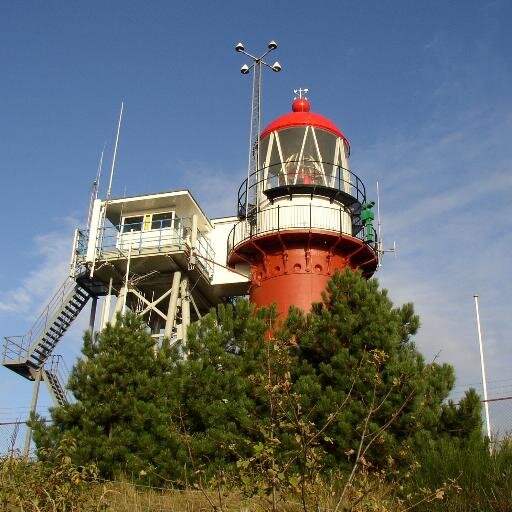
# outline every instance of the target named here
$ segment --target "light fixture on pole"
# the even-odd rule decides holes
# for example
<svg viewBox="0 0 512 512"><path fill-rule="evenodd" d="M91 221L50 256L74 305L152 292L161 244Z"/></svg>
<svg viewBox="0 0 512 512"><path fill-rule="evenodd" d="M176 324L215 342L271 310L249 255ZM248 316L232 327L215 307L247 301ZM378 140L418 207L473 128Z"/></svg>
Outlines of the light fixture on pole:
<svg viewBox="0 0 512 512"><path fill-rule="evenodd" d="M252 90L252 103L249 148L248 171L246 186L245 210L238 213L246 217L257 208L256 200L255 187L251 187L251 182L257 183L256 173L259 168L259 152L258 141L261 128L261 70L262 64L275 72L281 71L282 67L277 60L271 65L263 60L269 53L277 48L277 44L273 39L267 44L267 49L261 56L257 57L251 54L245 50L245 46L240 41L235 47L235 51L243 54L249 57L252 61L251 65L244 64L240 70L242 74L247 75L254 67ZM254 194L254 198L249 198L249 194Z"/></svg>

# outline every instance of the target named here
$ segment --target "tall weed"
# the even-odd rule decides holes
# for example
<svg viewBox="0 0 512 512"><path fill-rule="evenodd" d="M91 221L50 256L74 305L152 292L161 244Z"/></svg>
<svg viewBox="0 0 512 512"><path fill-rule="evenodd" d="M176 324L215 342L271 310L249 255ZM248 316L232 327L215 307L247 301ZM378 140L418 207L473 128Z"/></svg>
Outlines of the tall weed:
<svg viewBox="0 0 512 512"><path fill-rule="evenodd" d="M443 440L424 450L418 456L420 465L420 469L413 475L409 484L409 489L436 488L449 479L454 479L461 488L461 492L456 494L448 494L443 502L429 504L424 506L420 505L416 510L422 510L450 512L469 512L473 511L508 512L512 511L512 439L505 440L494 450L490 452L488 444L476 436L463 442L450 439Z"/></svg>

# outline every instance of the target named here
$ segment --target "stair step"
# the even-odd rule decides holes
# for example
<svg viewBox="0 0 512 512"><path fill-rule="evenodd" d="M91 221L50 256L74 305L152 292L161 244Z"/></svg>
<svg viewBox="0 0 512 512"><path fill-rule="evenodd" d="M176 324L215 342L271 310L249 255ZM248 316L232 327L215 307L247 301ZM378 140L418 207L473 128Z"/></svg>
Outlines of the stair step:
<svg viewBox="0 0 512 512"><path fill-rule="evenodd" d="M49 349L39 350L41 349L37 349L32 352L31 356L35 354L35 357L42 356L44 357L45 356L51 352L51 350Z"/></svg>
<svg viewBox="0 0 512 512"><path fill-rule="evenodd" d="M50 331L50 329L48 329L44 334L42 339L48 340L47 341L60 339L62 330L61 328L59 331Z"/></svg>
<svg viewBox="0 0 512 512"><path fill-rule="evenodd" d="M74 306L70 304L69 304L65 306L63 311L69 312L72 316L76 316L78 314L79 310Z"/></svg>
<svg viewBox="0 0 512 512"><path fill-rule="evenodd" d="M74 318L63 310L63 312L62 310L57 318L57 320L63 324L69 324Z"/></svg>
<svg viewBox="0 0 512 512"><path fill-rule="evenodd" d="M61 309L60 314L67 316L71 318L76 314L75 310L69 307L69 304L67 304Z"/></svg>
<svg viewBox="0 0 512 512"><path fill-rule="evenodd" d="M81 308L85 302L85 301L80 299L80 297L75 296L70 300L69 304L73 305L76 308Z"/></svg>

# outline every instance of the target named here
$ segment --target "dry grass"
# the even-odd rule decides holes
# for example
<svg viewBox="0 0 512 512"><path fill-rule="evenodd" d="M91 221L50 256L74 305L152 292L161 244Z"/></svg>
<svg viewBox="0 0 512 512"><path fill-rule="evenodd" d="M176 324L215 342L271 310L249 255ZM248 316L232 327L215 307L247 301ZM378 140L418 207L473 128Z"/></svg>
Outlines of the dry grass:
<svg viewBox="0 0 512 512"><path fill-rule="evenodd" d="M128 483L109 482L99 486L95 486L94 497L90 510L102 510L110 512L214 512L261 512L273 510L271 500L264 497L244 498L239 492L222 490L176 490L149 488ZM394 496L393 488L379 483L364 492L353 488L339 508L340 512L351 510L355 512L398 512L406 508ZM322 487L318 491L313 503L308 503L306 510L318 512L334 511L337 504L338 492L332 487ZM299 496L281 496L277 498L276 511L283 512L294 512L305 511Z"/></svg>

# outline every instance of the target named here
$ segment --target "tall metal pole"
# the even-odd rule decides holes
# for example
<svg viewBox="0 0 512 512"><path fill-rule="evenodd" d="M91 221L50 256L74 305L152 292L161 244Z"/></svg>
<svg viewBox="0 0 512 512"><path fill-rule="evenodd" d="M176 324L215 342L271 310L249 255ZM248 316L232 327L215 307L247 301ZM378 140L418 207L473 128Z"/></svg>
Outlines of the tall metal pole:
<svg viewBox="0 0 512 512"><path fill-rule="evenodd" d="M245 216L249 215L249 204L257 207L255 198L248 196L256 193L252 186L251 179L254 183L257 182L255 173L259 168L259 135L261 128L261 60L256 60L254 64L254 68L252 90L252 98L251 117L248 159L248 167L246 189L246 195Z"/></svg>
<svg viewBox="0 0 512 512"><path fill-rule="evenodd" d="M480 352L480 356L482 377L483 384L484 402L485 415L486 419L486 425L487 435L490 441L491 439L491 432L489 412L488 400L485 369L483 348L481 326L480 322L479 307L479 296L476 294L474 294L475 305L478 335Z"/></svg>
<svg viewBox="0 0 512 512"><path fill-rule="evenodd" d="M258 207L257 201L258 197L256 189L256 185L259 181L257 175L259 168L259 136L261 129L261 116L262 64L277 72L281 71L281 65L276 61L272 66L263 60L266 55L277 48L277 43L271 40L268 44L267 51L258 57L246 52L243 44L239 43L235 46L235 50L251 58L253 62L250 67L245 64L241 69L242 74L248 74L252 68L254 68L252 89L252 100L248 164L248 170L246 186L245 211L241 213L246 217L254 210Z"/></svg>

